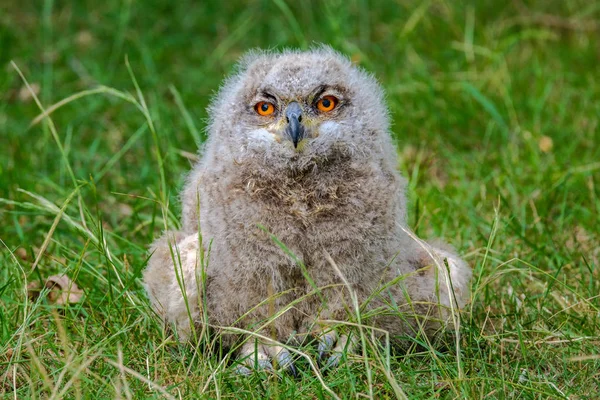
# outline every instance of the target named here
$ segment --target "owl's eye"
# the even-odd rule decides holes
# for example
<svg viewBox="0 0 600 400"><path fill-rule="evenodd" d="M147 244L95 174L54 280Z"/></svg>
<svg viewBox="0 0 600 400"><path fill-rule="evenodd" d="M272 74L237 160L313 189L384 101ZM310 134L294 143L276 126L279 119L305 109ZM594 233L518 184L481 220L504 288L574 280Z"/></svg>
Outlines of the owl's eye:
<svg viewBox="0 0 600 400"><path fill-rule="evenodd" d="M275 110L275 108L273 104L265 101L261 101L256 104L254 108L259 115L264 116L268 116L272 114Z"/></svg>
<svg viewBox="0 0 600 400"><path fill-rule="evenodd" d="M323 112L329 112L333 110L337 105L339 101L335 96L333 96L329 95L324 97L318 101L317 106L318 109Z"/></svg>

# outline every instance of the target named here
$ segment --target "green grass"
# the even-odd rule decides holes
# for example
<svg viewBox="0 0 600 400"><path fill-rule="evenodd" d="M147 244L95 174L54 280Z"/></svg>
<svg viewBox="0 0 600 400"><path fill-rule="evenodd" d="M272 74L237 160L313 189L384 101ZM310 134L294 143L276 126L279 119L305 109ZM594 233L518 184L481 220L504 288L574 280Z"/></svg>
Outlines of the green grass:
<svg viewBox="0 0 600 400"><path fill-rule="evenodd" d="M204 356L193 347L177 344L150 312L140 281L147 258L147 247L166 225L177 225L177 194L198 143L205 139L205 106L239 56L250 48L308 47L312 42L327 42L376 75L387 91L403 172L410 180L410 222L421 237L445 236L474 267L473 300L463 315L459 347L437 352L415 348L392 357L389 368L380 366L371 350L363 357L354 357L323 380L342 399L372 394L376 398L394 397L393 381L408 398L596 398L600 392L600 72L600 3L586 0L509 2L367 1L290 2L274 0L212 2L130 1L8 1L0 13L0 290L0 394L8 398L160 398L165 394L188 398L331 398L305 360L300 360L301 379L271 376L240 377L216 355ZM66 306L53 305L45 295L29 301L26 286L55 274L68 274L86 294L83 301ZM103 85L110 89L74 100L53 112L50 119L29 126L40 111L10 60L23 72L45 109L70 96Z"/></svg>

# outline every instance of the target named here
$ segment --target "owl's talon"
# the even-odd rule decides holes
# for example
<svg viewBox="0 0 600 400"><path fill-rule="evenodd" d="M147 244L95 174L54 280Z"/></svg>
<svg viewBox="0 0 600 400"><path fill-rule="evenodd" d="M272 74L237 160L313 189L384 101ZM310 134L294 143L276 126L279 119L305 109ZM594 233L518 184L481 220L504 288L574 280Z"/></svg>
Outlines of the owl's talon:
<svg viewBox="0 0 600 400"><path fill-rule="evenodd" d="M299 377L293 361L291 353L287 349L275 346L272 351L276 353L274 358L276 359L279 367L285 369L291 375L295 378Z"/></svg>
<svg viewBox="0 0 600 400"><path fill-rule="evenodd" d="M320 351L318 354L318 361L320 365L326 356L326 352L324 351Z"/></svg>
<svg viewBox="0 0 600 400"><path fill-rule="evenodd" d="M338 352L336 352L329 357L327 361L323 367L325 369L332 369L337 367L340 363L342 357L342 353Z"/></svg>
<svg viewBox="0 0 600 400"><path fill-rule="evenodd" d="M247 367L242 365L238 365L235 370L235 374L245 376L249 376L252 374L252 370Z"/></svg>
<svg viewBox="0 0 600 400"><path fill-rule="evenodd" d="M254 372L263 371L274 372L276 369L272 361L276 362L275 366L279 369L283 369L295 378L299 376L290 351L283 347L269 344L263 344L252 341L243 345L240 354L240 358L245 365L237 367L236 373L243 375L250 375Z"/></svg>
<svg viewBox="0 0 600 400"><path fill-rule="evenodd" d="M340 363L344 352L351 353L355 351L357 346L357 342L355 337L350 335L342 335L338 337L337 333L335 331L331 331L318 337L319 342L318 347L318 360L323 369L329 369L337 367Z"/></svg>
<svg viewBox="0 0 600 400"><path fill-rule="evenodd" d="M270 357L266 348L261 344L250 340L249 342L245 343L240 352L240 357L246 368L250 370L250 374L253 371L273 371L273 366L270 360Z"/></svg>
<svg viewBox="0 0 600 400"><path fill-rule="evenodd" d="M295 379L297 379L299 376L298 372L296 368L292 362L291 364L289 364L287 368L287 372Z"/></svg>
<svg viewBox="0 0 600 400"><path fill-rule="evenodd" d="M273 371L274 369L272 364L271 361L267 360L258 360L257 363L258 370L267 371Z"/></svg>
<svg viewBox="0 0 600 400"><path fill-rule="evenodd" d="M317 347L318 355L318 359L319 363L323 362L335 344L337 340L337 332L333 330L319 336L317 340L318 340L318 349Z"/></svg>

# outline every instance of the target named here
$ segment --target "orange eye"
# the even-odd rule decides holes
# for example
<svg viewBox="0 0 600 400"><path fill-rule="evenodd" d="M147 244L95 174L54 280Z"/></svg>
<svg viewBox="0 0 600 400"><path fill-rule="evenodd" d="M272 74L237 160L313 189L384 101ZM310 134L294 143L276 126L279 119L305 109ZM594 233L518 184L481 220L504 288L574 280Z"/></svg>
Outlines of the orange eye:
<svg viewBox="0 0 600 400"><path fill-rule="evenodd" d="M262 102L258 102L255 106L255 109L258 114L262 116L268 116L272 114L275 110L275 108L273 104L265 101L260 101Z"/></svg>
<svg viewBox="0 0 600 400"><path fill-rule="evenodd" d="M331 96L326 96L319 100L317 104L317 107L320 111L325 112L329 112L333 110L337 105L339 100L335 97L330 95Z"/></svg>

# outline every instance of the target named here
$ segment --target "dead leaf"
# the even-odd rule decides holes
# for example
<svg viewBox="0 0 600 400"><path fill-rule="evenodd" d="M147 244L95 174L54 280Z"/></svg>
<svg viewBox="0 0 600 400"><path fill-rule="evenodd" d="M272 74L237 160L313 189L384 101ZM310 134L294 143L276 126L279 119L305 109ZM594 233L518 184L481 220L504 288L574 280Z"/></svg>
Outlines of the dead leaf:
<svg viewBox="0 0 600 400"><path fill-rule="evenodd" d="M12 357L14 353L14 352L13 348L10 348L10 347L6 349L5 354L4 354L7 360L10 360Z"/></svg>
<svg viewBox="0 0 600 400"><path fill-rule="evenodd" d="M17 96L20 101L25 102L32 100L34 95L37 96L40 92L40 86L39 84L34 82L30 84L31 92L30 90L26 85L22 86L19 91Z"/></svg>
<svg viewBox="0 0 600 400"><path fill-rule="evenodd" d="M62 276L54 275L48 278L44 286L48 290L48 301L52 304L63 305L69 303L76 303L80 302L83 296L83 292L70 278L65 275ZM38 281L32 281L27 286L27 290L28 296L31 300L35 300L40 295L42 288Z"/></svg>
<svg viewBox="0 0 600 400"><path fill-rule="evenodd" d="M47 50L43 52L42 52L41 56L42 60L46 63L53 63L57 61L59 56L58 52L54 50Z"/></svg>
<svg viewBox="0 0 600 400"><path fill-rule="evenodd" d="M94 42L94 38L90 31L85 30L81 30L83 31L78 32L75 38L77 45L83 48L87 48L91 46Z"/></svg>
<svg viewBox="0 0 600 400"><path fill-rule="evenodd" d="M355 53L351 55L351 59L352 63L356 64L360 64L362 57L360 53Z"/></svg>
<svg viewBox="0 0 600 400"><path fill-rule="evenodd" d="M122 216L128 217L132 215L133 215L134 210L133 209L130 205L122 203L119 203L118 208Z"/></svg>
<svg viewBox="0 0 600 400"><path fill-rule="evenodd" d="M443 392L447 391L450 387L450 384L447 382L442 381L440 382L436 382L434 385L436 392L435 397L438 398L442 396L442 392Z"/></svg>
<svg viewBox="0 0 600 400"><path fill-rule="evenodd" d="M583 226L578 225L574 227L573 232L564 243L569 250L578 250L592 263L597 265L600 261L600 247L592 234L586 230Z"/></svg>
<svg viewBox="0 0 600 400"><path fill-rule="evenodd" d="M18 257L22 260L27 260L27 252L25 248L21 247L20 247L16 249L15 254Z"/></svg>
<svg viewBox="0 0 600 400"><path fill-rule="evenodd" d="M71 279L65 275L61 276L53 275L48 278L45 285L50 291L48 295L48 298L51 303L61 305L69 303L77 303L82 299L83 293Z"/></svg>
<svg viewBox="0 0 600 400"><path fill-rule="evenodd" d="M25 375L22 370L20 366L13 364L12 366L7 368L3 373L0 373L0 394L3 394L7 392L11 392L16 389L18 389L27 383L27 381L24 377Z"/></svg>
<svg viewBox="0 0 600 400"><path fill-rule="evenodd" d="M538 144L539 148L542 152L547 153L551 151L553 147L553 141L551 137L547 136L542 136L539 141Z"/></svg>
<svg viewBox="0 0 600 400"><path fill-rule="evenodd" d="M39 296L41 290L41 286L39 282L37 281L31 281L27 286L27 294L29 299L33 301L34 300Z"/></svg>

